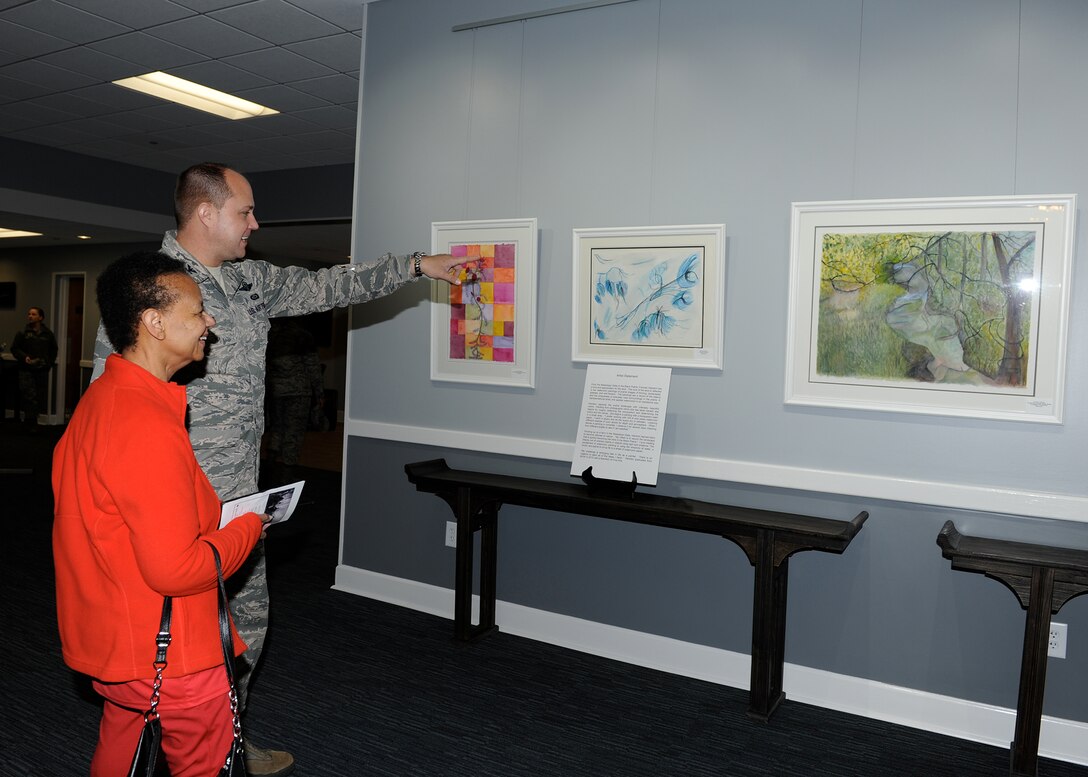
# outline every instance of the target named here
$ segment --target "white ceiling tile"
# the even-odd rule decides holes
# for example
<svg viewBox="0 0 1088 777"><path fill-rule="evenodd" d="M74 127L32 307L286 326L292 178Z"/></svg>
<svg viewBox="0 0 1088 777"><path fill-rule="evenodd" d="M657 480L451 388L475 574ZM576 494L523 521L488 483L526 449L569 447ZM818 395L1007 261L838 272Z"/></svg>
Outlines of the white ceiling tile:
<svg viewBox="0 0 1088 777"><path fill-rule="evenodd" d="M151 133L151 137L161 139L176 147L187 148L199 147L222 142L223 138L197 127L187 127L185 128L172 129Z"/></svg>
<svg viewBox="0 0 1088 777"><path fill-rule="evenodd" d="M360 67L361 55L361 39L347 32L337 35L295 43L287 44L285 48L340 72L358 71Z"/></svg>
<svg viewBox="0 0 1088 777"><path fill-rule="evenodd" d="M281 0L257 0L244 6L235 7L210 13L213 17L279 45L305 40L333 35L341 31L338 27L312 14Z"/></svg>
<svg viewBox="0 0 1088 777"><path fill-rule="evenodd" d="M210 17L201 15L191 17L159 26L147 32L152 35L216 59L270 47L269 43L236 28L218 21Z"/></svg>
<svg viewBox="0 0 1088 777"><path fill-rule="evenodd" d="M143 145L129 136L116 138L102 138L70 145L69 149L97 156L108 156L112 158L124 159L135 151L143 149Z"/></svg>
<svg viewBox="0 0 1088 777"><path fill-rule="evenodd" d="M294 156L283 165L284 168L297 167L312 167L353 163L355 159L354 154L355 150L354 143L350 148L317 150L305 152Z"/></svg>
<svg viewBox="0 0 1088 777"><path fill-rule="evenodd" d="M206 13L222 9L249 3L252 0L174 0L179 4L201 13Z"/></svg>
<svg viewBox="0 0 1088 777"><path fill-rule="evenodd" d="M346 29L362 26L362 0L0 0L0 135L172 173L200 159L238 160L251 170L349 162L354 158L360 39ZM108 80L160 69L254 100L282 112L273 116L232 122L113 85ZM113 29L134 30L79 46L59 35L88 39Z"/></svg>
<svg viewBox="0 0 1088 777"><path fill-rule="evenodd" d="M108 106L117 112L149 107L158 103L157 99L147 95L109 83L105 84L98 84L74 91L69 94Z"/></svg>
<svg viewBox="0 0 1088 777"><path fill-rule="evenodd" d="M109 114L99 117L101 121L117 125L132 134L170 129L176 127L176 123L159 117L149 112L149 108L144 110L132 111L116 114Z"/></svg>
<svg viewBox="0 0 1088 777"><path fill-rule="evenodd" d="M62 68L51 65L38 60L26 60L0 68L0 75L41 87L49 92L67 91L95 83L96 79Z"/></svg>
<svg viewBox="0 0 1088 777"><path fill-rule="evenodd" d="M360 32L363 19L363 11L365 3L361 0L289 0L294 4L319 17L351 32Z"/></svg>
<svg viewBox="0 0 1088 777"><path fill-rule="evenodd" d="M9 21L38 30L74 43L84 44L129 32L131 28L82 11L54 0L33 0L3 12L4 18Z"/></svg>
<svg viewBox="0 0 1088 777"><path fill-rule="evenodd" d="M40 126L65 122L76 117L68 112L49 107L38 105L31 101L25 101L4 108L4 118L16 123L22 127Z"/></svg>
<svg viewBox="0 0 1088 777"><path fill-rule="evenodd" d="M261 117L261 126L272 134L283 135L289 135L315 131L320 128L315 124L300 118L297 113L281 113L276 115Z"/></svg>
<svg viewBox="0 0 1088 777"><path fill-rule="evenodd" d="M354 149L355 143L354 137L334 130L319 130L321 131L294 136L301 144L303 148L314 151L350 148Z"/></svg>
<svg viewBox="0 0 1088 777"><path fill-rule="evenodd" d="M75 47L52 53L39 58L40 61L92 77L99 81L112 81L146 72L145 66L85 47Z"/></svg>
<svg viewBox="0 0 1088 777"><path fill-rule="evenodd" d="M216 60L211 60L173 69L171 74L224 91L235 94L242 90L272 85L274 83L268 79Z"/></svg>
<svg viewBox="0 0 1088 777"><path fill-rule="evenodd" d="M26 83L20 80L5 77L0 74L0 105L28 99L35 96L40 93L40 89L31 84ZM7 111L11 108L5 107L4 110Z"/></svg>
<svg viewBox="0 0 1088 777"><path fill-rule="evenodd" d="M94 139L93 133L81 129L77 123L66 123L46 126L38 126L28 129L5 133L5 136L34 143L63 147L73 143L82 142Z"/></svg>
<svg viewBox="0 0 1088 777"><path fill-rule="evenodd" d="M201 127L202 130L210 135L216 136L216 142L220 143L225 142L248 141L272 137L278 134L264 123L267 117L256 117L249 119L230 121L225 121Z"/></svg>
<svg viewBox="0 0 1088 777"><path fill-rule="evenodd" d="M194 15L196 11L166 0L60 0L65 4L89 12L106 19L120 23L137 30Z"/></svg>
<svg viewBox="0 0 1088 777"><path fill-rule="evenodd" d="M3 41L3 48L7 51L20 57L33 57L71 47L72 43L57 37L8 21L6 17L8 12L4 12L5 19L0 17L0 41Z"/></svg>
<svg viewBox="0 0 1088 777"><path fill-rule="evenodd" d="M328 102L314 95L310 95L287 86L277 84L238 92L238 96L276 109L282 113L293 112L304 109L329 106Z"/></svg>
<svg viewBox="0 0 1088 777"><path fill-rule="evenodd" d="M281 48L273 48L225 58L228 63L280 83L284 83L293 80L331 75L335 72L324 66Z"/></svg>
<svg viewBox="0 0 1088 777"><path fill-rule="evenodd" d="M90 48L117 57L135 62L145 66L149 71L164 70L201 61L204 57L192 51L141 32L135 32L90 44Z"/></svg>
<svg viewBox="0 0 1088 777"><path fill-rule="evenodd" d="M328 106L330 107L299 111L295 115L300 119L314 123L324 129L348 130L354 132L357 122L356 112L340 106Z"/></svg>
<svg viewBox="0 0 1088 777"><path fill-rule="evenodd" d="M337 75L291 82L291 87L306 94L315 96L334 104L340 104L359 99L359 85L357 80L344 75Z"/></svg>
<svg viewBox="0 0 1088 777"><path fill-rule="evenodd" d="M98 117L95 118L82 120L79 125L89 132L96 138L100 139L111 138L119 138L132 134L132 130L122 123L116 122L106 121Z"/></svg>
<svg viewBox="0 0 1088 777"><path fill-rule="evenodd" d="M61 94L54 94L36 98L34 102L39 105L68 112L80 118L86 118L104 115L115 111L114 107L90 100L75 96L74 92L68 92Z"/></svg>

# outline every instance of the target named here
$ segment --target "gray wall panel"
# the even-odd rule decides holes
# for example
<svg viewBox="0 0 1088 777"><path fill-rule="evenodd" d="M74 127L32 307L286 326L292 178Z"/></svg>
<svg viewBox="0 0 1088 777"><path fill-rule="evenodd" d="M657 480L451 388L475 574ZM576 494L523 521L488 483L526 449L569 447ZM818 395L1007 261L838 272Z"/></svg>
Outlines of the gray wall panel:
<svg viewBox="0 0 1088 777"><path fill-rule="evenodd" d="M1077 388L1085 379L1083 311L1071 317L1066 421L1062 426L783 406L791 200L1083 192L1088 188L1088 157L1078 129L1088 117L1083 86L1088 15L1082 3L1057 0L930 2L875 0L742 2L738 0L647 0L458 34L451 25L501 13L492 2L431 3L389 0L369 7L356 254L425 247L431 220L536 216L541 228L535 391L436 383L428 380L429 310L421 286L355 309L348 417L367 421L564 442L574 441L585 368L570 362L571 228L724 221L727 225L726 366L721 374L674 371L664 452L882 476L1087 495L1082 464L1088 425ZM1086 524L929 507L827 494L663 476L658 492L844 519L869 508L870 522L842 558L812 553L793 558L786 660L818 669L1008 707L1014 707L1024 615L1010 592L992 580L951 570L934 542L942 523L952 517L964 532L1088 548ZM747 653L752 570L728 541L573 516L507 508L500 529L499 596L507 602ZM406 484L402 464L443 454L452 465L564 480L570 464L357 438L348 443L344 564L451 588L454 554L440 543L448 506ZM1058 717L1086 721L1084 673L1087 597L1067 604L1059 619L1070 624L1070 660L1051 662L1045 710ZM1086 272L1083 224L1077 246L1075 277Z"/></svg>

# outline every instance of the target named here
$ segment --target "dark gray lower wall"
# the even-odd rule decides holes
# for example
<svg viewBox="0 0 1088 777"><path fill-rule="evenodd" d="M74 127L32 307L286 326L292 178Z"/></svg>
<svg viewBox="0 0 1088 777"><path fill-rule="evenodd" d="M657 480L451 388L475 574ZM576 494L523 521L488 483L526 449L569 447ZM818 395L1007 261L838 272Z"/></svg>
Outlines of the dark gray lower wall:
<svg viewBox="0 0 1088 777"><path fill-rule="evenodd" d="M791 558L786 657L788 663L1014 709L1025 616L1013 594L1001 584L981 575L952 571L934 541L948 518L962 527L985 525L997 533L1067 537L1068 523L1038 519L1019 519L723 483L664 476L657 493L834 518L850 518L863 508L872 515L843 556L808 551ZM498 593L501 601L737 652L749 654L753 571L742 551L727 540L666 529L509 506L500 511ZM453 516L447 504L431 494L417 493L404 476L404 463L444 457L451 467L568 481L569 464L508 457L353 437L348 442L343 564L453 589L454 551L443 546L444 525ZM1069 658L1049 660L1045 713L1082 722L1087 719L1085 665L1088 654L1088 596L1069 602L1055 620L1069 624Z"/></svg>

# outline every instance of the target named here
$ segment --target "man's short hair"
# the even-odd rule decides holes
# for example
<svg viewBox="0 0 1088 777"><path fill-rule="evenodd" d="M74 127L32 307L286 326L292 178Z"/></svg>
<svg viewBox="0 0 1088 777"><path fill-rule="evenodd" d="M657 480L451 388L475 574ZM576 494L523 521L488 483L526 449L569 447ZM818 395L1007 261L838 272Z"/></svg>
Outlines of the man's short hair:
<svg viewBox="0 0 1088 777"><path fill-rule="evenodd" d="M179 297L177 291L165 285L161 278L170 275L187 275L185 263L161 252L137 252L123 257L110 264L97 278L96 292L102 323L115 352L121 353L136 344L140 315L150 308L166 309Z"/></svg>
<svg viewBox="0 0 1088 777"><path fill-rule="evenodd" d="M175 218L179 229L183 227L193 215L197 207L204 202L210 202L217 208L221 208L232 193L226 179L226 172L232 168L220 163L207 162L191 166L182 172L177 181L174 197Z"/></svg>
<svg viewBox="0 0 1088 777"><path fill-rule="evenodd" d="M31 306L29 309L37 312L41 319L45 319L45 313L44 309L38 306Z"/></svg>

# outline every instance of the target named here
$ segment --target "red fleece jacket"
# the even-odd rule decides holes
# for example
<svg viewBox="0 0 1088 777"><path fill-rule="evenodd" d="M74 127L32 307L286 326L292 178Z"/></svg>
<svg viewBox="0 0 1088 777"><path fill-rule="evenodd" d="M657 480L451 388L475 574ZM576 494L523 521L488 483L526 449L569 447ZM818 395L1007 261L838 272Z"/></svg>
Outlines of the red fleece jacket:
<svg viewBox="0 0 1088 777"><path fill-rule="evenodd" d="M249 512L219 530L220 501L195 459L185 427L187 401L184 387L162 381L139 366L114 354L107 361L105 372L84 394L54 452L52 476L55 505L53 537L59 627L64 659L71 668L110 683L154 677L155 642L164 595L174 596L167 676L181 676L223 664L218 626L215 564L207 539L219 550L225 577L239 568L257 542L261 531L260 517ZM235 654L245 647L235 632Z"/></svg>

